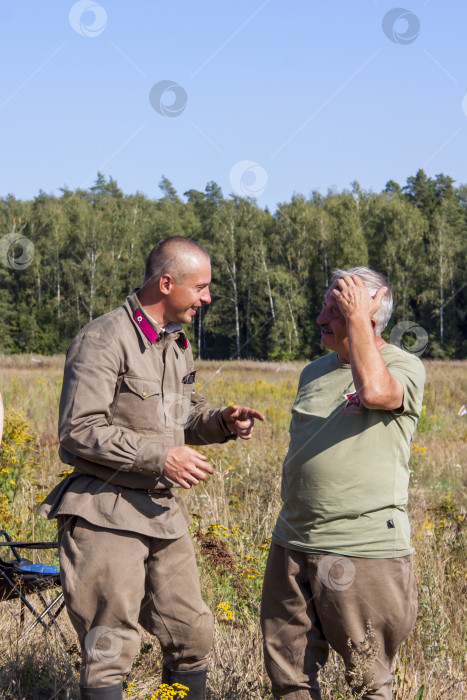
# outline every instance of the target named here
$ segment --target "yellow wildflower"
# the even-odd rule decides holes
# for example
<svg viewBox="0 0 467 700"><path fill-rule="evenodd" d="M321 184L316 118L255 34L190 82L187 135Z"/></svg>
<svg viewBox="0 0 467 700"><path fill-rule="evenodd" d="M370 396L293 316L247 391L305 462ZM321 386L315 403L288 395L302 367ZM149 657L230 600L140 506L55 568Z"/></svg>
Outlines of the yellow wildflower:
<svg viewBox="0 0 467 700"><path fill-rule="evenodd" d="M233 620L233 613L228 602L225 601L220 603L217 607L217 618L221 621Z"/></svg>
<svg viewBox="0 0 467 700"><path fill-rule="evenodd" d="M165 684L161 684L158 688L152 696L151 694L151 700L175 700L178 698L182 699L185 698L189 689L188 687L178 683L175 683L171 685Z"/></svg>
<svg viewBox="0 0 467 700"><path fill-rule="evenodd" d="M63 470L59 473L59 477L62 478L66 477L67 476L73 472L73 470Z"/></svg>
<svg viewBox="0 0 467 700"><path fill-rule="evenodd" d="M427 532L431 532L433 529L433 524L428 518L428 516L426 516L423 525L423 529L429 531Z"/></svg>

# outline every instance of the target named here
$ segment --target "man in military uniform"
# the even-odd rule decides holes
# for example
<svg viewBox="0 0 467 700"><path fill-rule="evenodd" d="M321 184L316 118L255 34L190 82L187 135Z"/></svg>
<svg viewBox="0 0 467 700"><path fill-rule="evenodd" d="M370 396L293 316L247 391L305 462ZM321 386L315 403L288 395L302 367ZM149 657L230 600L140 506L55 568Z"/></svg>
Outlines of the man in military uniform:
<svg viewBox="0 0 467 700"><path fill-rule="evenodd" d="M79 637L82 653L80 684L82 700L122 700L122 678L128 672L139 649L138 623L159 639L163 653L163 682L189 686L188 700L205 698L207 656L212 642L212 615L201 598L197 568L188 526L189 518L183 499L177 494L177 487L192 488L214 471L201 453L185 444L197 445L251 437L255 417L263 421L261 413L243 406L211 407L197 391L191 348L181 324L190 322L200 305L210 303L211 268L208 253L193 240L175 236L163 240L149 253L142 287L130 293L122 306L92 321L78 333L67 353L59 412L60 459L75 469L47 497L38 511L48 518L58 518L62 585L69 615Z"/></svg>

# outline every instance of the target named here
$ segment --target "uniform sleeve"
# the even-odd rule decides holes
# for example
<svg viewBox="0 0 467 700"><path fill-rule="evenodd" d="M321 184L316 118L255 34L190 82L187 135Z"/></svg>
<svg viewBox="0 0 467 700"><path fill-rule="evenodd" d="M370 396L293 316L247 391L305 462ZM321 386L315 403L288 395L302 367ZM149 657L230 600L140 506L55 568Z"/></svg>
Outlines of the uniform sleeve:
<svg viewBox="0 0 467 700"><path fill-rule="evenodd" d="M191 445L200 445L214 443L222 443L237 438L237 436L231 433L226 426L222 417L222 413L225 407L212 407L206 401L203 395L196 391L192 392L190 416L185 429L185 442Z"/></svg>
<svg viewBox="0 0 467 700"><path fill-rule="evenodd" d="M387 366L390 373L400 381L403 387L404 393L403 404L401 408L393 412L397 414L410 414L419 417L422 406L423 394L426 375L423 363L415 356L405 351L401 351L401 355L389 362Z"/></svg>
<svg viewBox="0 0 467 700"><path fill-rule="evenodd" d="M167 456L168 448L162 445L158 439L147 439L128 428L124 428L111 424L111 407L114 400L118 378L120 373L120 359L117 342L110 343L104 348L96 346L91 335L85 332L76 337L69 349L65 364L63 384L59 410L59 438L61 447L68 453L67 463L73 463L72 455L116 470L146 472L156 476L161 476Z"/></svg>

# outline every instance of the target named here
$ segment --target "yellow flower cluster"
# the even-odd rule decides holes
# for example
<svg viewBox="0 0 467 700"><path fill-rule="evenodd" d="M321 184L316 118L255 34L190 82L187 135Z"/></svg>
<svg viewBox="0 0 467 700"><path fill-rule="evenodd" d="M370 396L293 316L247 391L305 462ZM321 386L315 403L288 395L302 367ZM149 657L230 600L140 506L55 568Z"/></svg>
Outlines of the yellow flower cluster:
<svg viewBox="0 0 467 700"><path fill-rule="evenodd" d="M217 618L221 621L233 620L233 613L228 602L221 602L217 607Z"/></svg>
<svg viewBox="0 0 467 700"><path fill-rule="evenodd" d="M10 524L13 519L13 517L9 507L9 503L8 498L4 494L0 494L0 520L2 527L6 527Z"/></svg>
<svg viewBox="0 0 467 700"><path fill-rule="evenodd" d="M33 434L30 422L23 411L9 408L5 413L4 420L3 440L0 445L0 522L9 532L13 539L20 538L24 520L22 507L25 491L34 498L39 487L35 471L39 465L37 461L37 436Z"/></svg>
<svg viewBox="0 0 467 700"><path fill-rule="evenodd" d="M425 519L423 525L423 529L429 533L433 531L433 527L434 527L433 523L429 520L428 516L425 516Z"/></svg>
<svg viewBox="0 0 467 700"><path fill-rule="evenodd" d="M206 533L210 536L227 537L229 533L229 528L225 526L218 524L211 524L208 528Z"/></svg>
<svg viewBox="0 0 467 700"><path fill-rule="evenodd" d="M3 441L2 446L6 447L8 453L8 447L10 452L15 452L15 448L11 445L12 441L17 446L21 446L28 442L36 442L36 436L30 431L29 422L23 411L13 409L9 409L5 414L3 433Z"/></svg>
<svg viewBox="0 0 467 700"><path fill-rule="evenodd" d="M271 424L276 425L287 424L290 420L290 410L286 410L279 406L274 405L267 408L265 413L267 419Z"/></svg>
<svg viewBox="0 0 467 700"><path fill-rule="evenodd" d="M454 500L452 497L452 492L450 491L448 492L447 492L444 498L443 506L445 510L454 511Z"/></svg>
<svg viewBox="0 0 467 700"><path fill-rule="evenodd" d="M209 525L207 529L207 535L217 535L227 537L230 535L237 537L246 532L239 526L234 526L231 530L227 527L220 524L214 524Z"/></svg>
<svg viewBox="0 0 467 700"><path fill-rule="evenodd" d="M177 700L178 698L181 700L186 697L189 690L188 687L178 683L175 683L171 685L165 684L161 684L155 692L155 693L151 695L150 700Z"/></svg>
<svg viewBox="0 0 467 700"><path fill-rule="evenodd" d="M432 514L432 519L426 514L422 529L428 534L436 534L443 531L454 523L457 527L461 525L460 521L464 522L466 516L464 512L458 512L456 508L456 503L452 496L452 492L447 492L443 500L439 506L433 506L428 509Z"/></svg>
<svg viewBox="0 0 467 700"><path fill-rule="evenodd" d="M255 568L253 567L243 566L239 573L239 576L251 579L254 579L261 575L259 571Z"/></svg>
<svg viewBox="0 0 467 700"><path fill-rule="evenodd" d="M424 455L427 449L426 447L422 447L417 444L418 443L413 443L411 447L415 454L420 455Z"/></svg>

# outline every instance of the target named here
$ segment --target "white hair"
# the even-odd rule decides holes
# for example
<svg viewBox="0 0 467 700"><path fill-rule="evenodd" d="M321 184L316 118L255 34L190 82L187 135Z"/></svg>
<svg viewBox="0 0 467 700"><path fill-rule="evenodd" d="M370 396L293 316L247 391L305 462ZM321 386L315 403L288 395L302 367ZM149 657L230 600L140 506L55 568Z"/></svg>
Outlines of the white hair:
<svg viewBox="0 0 467 700"><path fill-rule="evenodd" d="M387 325L392 314L393 306L393 296L389 285L383 275L369 268L362 266L349 268L348 270L336 269L332 271L332 279L335 281L345 276L355 276L361 279L370 296L374 297L378 290L385 286L387 290L382 299L380 309L373 315L376 322L375 331L377 335L381 335L382 332Z"/></svg>

